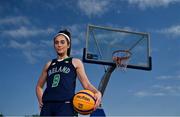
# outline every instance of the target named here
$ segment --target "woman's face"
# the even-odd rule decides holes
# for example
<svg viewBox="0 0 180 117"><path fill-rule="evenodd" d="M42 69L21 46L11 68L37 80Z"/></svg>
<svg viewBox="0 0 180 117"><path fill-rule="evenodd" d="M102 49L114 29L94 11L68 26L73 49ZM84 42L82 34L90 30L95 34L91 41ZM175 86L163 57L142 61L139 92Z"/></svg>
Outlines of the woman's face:
<svg viewBox="0 0 180 117"><path fill-rule="evenodd" d="M68 42L67 43L67 39L62 35L60 35L56 37L54 41L54 46L56 51L58 55L67 55L67 51L70 46Z"/></svg>

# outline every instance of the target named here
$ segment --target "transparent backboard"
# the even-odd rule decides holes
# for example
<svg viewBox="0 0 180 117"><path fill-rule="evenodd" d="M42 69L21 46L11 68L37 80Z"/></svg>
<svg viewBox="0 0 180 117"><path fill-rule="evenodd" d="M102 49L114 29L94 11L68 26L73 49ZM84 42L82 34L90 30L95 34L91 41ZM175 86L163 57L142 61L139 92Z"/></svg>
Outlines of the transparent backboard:
<svg viewBox="0 0 180 117"><path fill-rule="evenodd" d="M84 48L83 59L84 62L97 64L108 65L115 65L115 63L112 59L112 53L117 50L127 50L131 52L131 56L128 63L127 68L139 69L144 70L150 70L152 69L150 51L150 38L148 33L136 32L119 29L115 28L98 26L92 25L88 25L87 29L86 40L86 47Z"/></svg>

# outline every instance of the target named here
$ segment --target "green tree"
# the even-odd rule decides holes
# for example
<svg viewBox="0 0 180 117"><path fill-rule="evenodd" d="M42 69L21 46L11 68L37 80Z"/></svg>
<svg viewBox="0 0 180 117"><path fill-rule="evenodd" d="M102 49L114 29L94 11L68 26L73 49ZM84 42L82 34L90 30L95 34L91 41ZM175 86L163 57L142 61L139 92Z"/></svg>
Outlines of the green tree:
<svg viewBox="0 0 180 117"><path fill-rule="evenodd" d="M3 117L3 115L0 111L0 117Z"/></svg>

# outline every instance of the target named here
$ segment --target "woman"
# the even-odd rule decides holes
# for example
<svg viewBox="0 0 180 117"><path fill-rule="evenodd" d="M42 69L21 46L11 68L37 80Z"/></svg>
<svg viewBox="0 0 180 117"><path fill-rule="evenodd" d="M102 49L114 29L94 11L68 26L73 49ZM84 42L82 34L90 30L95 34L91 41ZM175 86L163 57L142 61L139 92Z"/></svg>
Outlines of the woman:
<svg viewBox="0 0 180 117"><path fill-rule="evenodd" d="M66 30L61 30L54 38L54 47L57 54L57 58L50 61L44 66L41 76L39 78L36 88L36 94L38 99L40 110L41 110L40 115L43 116L75 116L76 114L74 110L71 102L75 92L76 78L77 75L84 89L87 89L92 91L95 95L96 102L94 110L98 107L101 101L101 94L89 81L85 72L83 64L80 59L70 57L71 45L71 33ZM47 84L45 90L43 94L43 87L46 82Z"/></svg>

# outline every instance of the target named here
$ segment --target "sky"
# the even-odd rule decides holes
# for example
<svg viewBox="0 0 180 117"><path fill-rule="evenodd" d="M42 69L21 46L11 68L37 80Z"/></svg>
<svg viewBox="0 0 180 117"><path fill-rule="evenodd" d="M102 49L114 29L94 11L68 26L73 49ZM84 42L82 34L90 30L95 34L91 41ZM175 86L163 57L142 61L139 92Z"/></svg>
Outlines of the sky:
<svg viewBox="0 0 180 117"><path fill-rule="evenodd" d="M20 116L38 114L39 112L37 99L35 93L35 88L37 81L46 62L56 57L56 53L54 51L52 37L61 29L66 28L70 30L72 34L72 56L81 59L85 45L86 30L88 24L121 28L126 28L137 31L150 33L151 41L152 71L146 71L129 69L125 72L122 72L118 69L114 71L105 92L102 102L103 107L107 115L112 116L140 116L176 116L180 115L179 107L180 109L180 55L178 51L180 48L180 16L178 12L180 11L180 0L17 0L0 0L0 84L0 113L7 116ZM104 72L103 66L84 63L86 73L89 79L94 86L97 87ZM77 79L77 91L83 88Z"/></svg>

